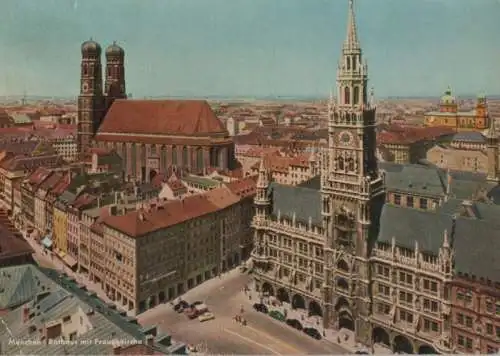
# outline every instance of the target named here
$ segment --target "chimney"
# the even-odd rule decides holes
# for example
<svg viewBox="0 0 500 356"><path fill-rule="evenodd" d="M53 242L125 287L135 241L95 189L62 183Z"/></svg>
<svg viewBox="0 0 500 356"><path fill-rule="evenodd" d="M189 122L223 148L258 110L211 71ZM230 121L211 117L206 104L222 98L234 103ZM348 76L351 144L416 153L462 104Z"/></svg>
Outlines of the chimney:
<svg viewBox="0 0 500 356"><path fill-rule="evenodd" d="M154 345L154 336L152 335L147 335L146 338L146 345L150 347L153 347Z"/></svg>
<svg viewBox="0 0 500 356"><path fill-rule="evenodd" d="M111 216L117 215L117 206L115 205L110 205L109 208L109 215L113 215Z"/></svg>
<svg viewBox="0 0 500 356"><path fill-rule="evenodd" d="M22 315L23 319L23 323L27 323L29 320L30 309L29 308L26 304L23 308L23 311Z"/></svg>

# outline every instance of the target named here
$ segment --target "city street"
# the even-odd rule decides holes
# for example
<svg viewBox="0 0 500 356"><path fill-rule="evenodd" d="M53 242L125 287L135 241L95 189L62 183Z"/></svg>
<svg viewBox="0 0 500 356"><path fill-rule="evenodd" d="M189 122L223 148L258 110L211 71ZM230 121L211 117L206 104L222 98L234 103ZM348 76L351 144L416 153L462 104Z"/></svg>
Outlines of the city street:
<svg viewBox="0 0 500 356"><path fill-rule="evenodd" d="M251 305L254 301L249 301L243 292L244 286L250 283L251 277L241 273L236 269L224 275L220 278L214 278L187 292L182 298L188 302L203 301L215 315L216 319L201 323L196 319L190 320L183 314L176 313L171 304L162 304L138 316L139 322L143 325L157 325L160 332L167 332L177 339L192 345L197 345L201 352L207 353L234 354L274 354L278 355L301 354L344 354L349 352L342 348L325 340L318 341L264 314L254 311ZM244 316L248 323L245 327L232 319L239 312L242 305L244 306Z"/></svg>

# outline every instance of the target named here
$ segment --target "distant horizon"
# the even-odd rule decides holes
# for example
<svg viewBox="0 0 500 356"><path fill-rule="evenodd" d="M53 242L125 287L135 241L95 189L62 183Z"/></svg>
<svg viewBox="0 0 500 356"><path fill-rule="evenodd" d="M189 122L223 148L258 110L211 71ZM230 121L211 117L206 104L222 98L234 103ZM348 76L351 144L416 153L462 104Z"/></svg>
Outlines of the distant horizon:
<svg viewBox="0 0 500 356"><path fill-rule="evenodd" d="M252 95L244 96L216 95L195 95L191 96L173 95L141 96L137 96L133 95L129 100L147 100L170 99L180 99L191 100L202 99L213 100L246 101L259 100L282 101L309 101L328 100L329 96L292 95L288 96L283 95L281 96L250 96ZM19 100L23 99L30 100L76 100L78 96L62 96L40 95L16 95L0 95L0 100ZM376 97L375 100L384 100L399 99L403 100L408 99L422 99L439 101L440 96L417 96L419 95L409 96L400 95L398 96ZM455 97L459 100L469 100L477 98L477 94L456 94ZM500 94L495 95L487 95L486 99L500 99Z"/></svg>
<svg viewBox="0 0 500 356"><path fill-rule="evenodd" d="M77 97L80 86L80 44L92 37L104 48L115 40L125 49L126 90L138 97L164 96L169 97L313 97L325 97L336 84L336 71L346 33L348 0L168 0L105 0L2 0L0 4L2 15L0 29L0 95L32 95ZM454 93L500 93L499 69L500 47L490 41L491 35L500 32L500 0L355 0L358 33L365 58L368 63L369 86L374 87L376 97L439 97L450 85Z"/></svg>

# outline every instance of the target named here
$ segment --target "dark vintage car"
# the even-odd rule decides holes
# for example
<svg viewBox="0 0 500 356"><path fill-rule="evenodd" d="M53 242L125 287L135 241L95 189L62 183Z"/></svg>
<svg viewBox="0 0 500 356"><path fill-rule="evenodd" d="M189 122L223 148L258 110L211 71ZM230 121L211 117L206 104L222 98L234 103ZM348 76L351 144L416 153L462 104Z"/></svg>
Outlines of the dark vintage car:
<svg viewBox="0 0 500 356"><path fill-rule="evenodd" d="M295 319L287 319L286 322L286 324L300 331L304 330L303 329L303 327L299 320Z"/></svg>
<svg viewBox="0 0 500 356"><path fill-rule="evenodd" d="M261 303L255 303L253 306L254 309L259 312L267 314L268 313L268 309L266 305Z"/></svg>
<svg viewBox="0 0 500 356"><path fill-rule="evenodd" d="M174 306L174 310L179 313L182 313L184 309L188 308L190 306L189 303L183 300L182 300L175 304Z"/></svg>
<svg viewBox="0 0 500 356"><path fill-rule="evenodd" d="M305 333L311 337L317 340L321 340L322 338L321 334L320 333L317 329L313 328L304 328L303 331Z"/></svg>
<svg viewBox="0 0 500 356"><path fill-rule="evenodd" d="M364 351L356 351L355 354L370 354L368 352Z"/></svg>

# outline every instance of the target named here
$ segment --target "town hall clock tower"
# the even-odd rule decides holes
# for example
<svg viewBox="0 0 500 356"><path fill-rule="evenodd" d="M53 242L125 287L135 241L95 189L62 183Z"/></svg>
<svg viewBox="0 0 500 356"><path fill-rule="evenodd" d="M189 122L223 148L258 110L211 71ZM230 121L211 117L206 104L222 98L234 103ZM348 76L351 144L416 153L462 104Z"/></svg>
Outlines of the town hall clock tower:
<svg viewBox="0 0 500 356"><path fill-rule="evenodd" d="M384 180L378 171L376 157L376 133L375 106L373 100L373 91L368 95L368 74L367 65L363 58L361 46L358 40L353 0L349 0L347 32L337 73L337 94L336 103L331 96L329 104L328 147L322 155L321 172L322 218L325 231L324 254L325 261L323 293L326 304L324 320L326 325L354 329L357 337L360 341L370 343L370 330L371 298L369 260L371 250L377 236L380 212L385 198Z"/></svg>

